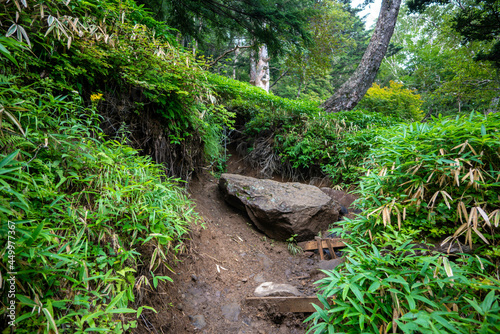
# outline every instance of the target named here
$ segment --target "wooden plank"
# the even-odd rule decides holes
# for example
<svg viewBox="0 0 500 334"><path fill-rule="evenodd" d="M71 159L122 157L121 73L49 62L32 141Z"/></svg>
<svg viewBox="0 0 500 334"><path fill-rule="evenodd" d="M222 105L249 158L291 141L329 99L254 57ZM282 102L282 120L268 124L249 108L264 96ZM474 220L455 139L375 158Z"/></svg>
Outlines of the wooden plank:
<svg viewBox="0 0 500 334"><path fill-rule="evenodd" d="M319 248L317 240L315 240L311 241L301 242L297 244L300 247L304 250L318 250ZM346 247L345 246L345 244L344 239L336 238L332 238L334 239L330 239L332 248ZM321 238L322 248L328 248L328 245L326 239L322 239Z"/></svg>
<svg viewBox="0 0 500 334"><path fill-rule="evenodd" d="M332 259L336 259L337 257L333 248L332 241L329 239L326 240L330 254L330 256Z"/></svg>
<svg viewBox="0 0 500 334"><path fill-rule="evenodd" d="M322 240L319 240L318 238L317 243L317 248L319 251L320 256L320 260L324 260L323 248L321 247L322 245Z"/></svg>
<svg viewBox="0 0 500 334"><path fill-rule="evenodd" d="M246 300L247 305L256 307L263 305L268 305L279 312L284 313L290 312L297 313L311 313L317 310L312 306L312 302L313 303L323 308L322 304L317 297L297 297L293 296L291 297L247 297Z"/></svg>

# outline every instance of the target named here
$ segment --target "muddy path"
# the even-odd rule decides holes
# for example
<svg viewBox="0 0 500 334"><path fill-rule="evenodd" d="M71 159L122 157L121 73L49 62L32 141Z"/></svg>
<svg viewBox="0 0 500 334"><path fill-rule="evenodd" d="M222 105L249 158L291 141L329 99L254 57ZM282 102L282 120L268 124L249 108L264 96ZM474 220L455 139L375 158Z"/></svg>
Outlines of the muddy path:
<svg viewBox="0 0 500 334"><path fill-rule="evenodd" d="M286 243L272 240L257 230L245 214L227 205L218 191L218 180L207 173L195 179L190 183L189 192L203 221L202 225L193 226L187 249L180 257L181 262L173 268L176 274L165 271L174 281L162 286L159 291L148 295L148 302L160 312L156 314L147 310L138 320L139 326L136 333L249 333L264 334L292 333L301 334L306 332L306 325L302 322L310 314L298 313L279 313L268 306L251 307L246 305L245 298L254 295L255 288L263 282L287 283L295 287L305 296L315 295L315 282L324 275L318 270L319 260L317 255L308 253L292 256L288 251ZM236 156L232 156L228 164L228 172L249 175L255 174Z"/></svg>

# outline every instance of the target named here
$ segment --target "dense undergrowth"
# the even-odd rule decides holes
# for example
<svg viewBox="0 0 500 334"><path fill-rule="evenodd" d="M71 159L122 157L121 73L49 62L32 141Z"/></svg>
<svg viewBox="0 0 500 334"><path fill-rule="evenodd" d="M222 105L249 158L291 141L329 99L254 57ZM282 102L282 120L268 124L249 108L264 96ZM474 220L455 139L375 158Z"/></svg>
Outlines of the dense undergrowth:
<svg viewBox="0 0 500 334"><path fill-rule="evenodd" d="M500 329L500 274L499 270L500 224L500 132L500 117L497 113L486 116L472 114L464 117L436 119L428 123L401 124L380 132L379 144L370 151L370 158L364 169L366 173L360 180L358 206L364 211L356 219L340 222L340 232L349 242L346 264L329 273L327 278L320 280L322 303L326 306L308 319L314 322L309 332L362 333L497 333ZM434 249L437 241L441 251L429 251L427 245ZM456 256L445 255L453 247Z"/></svg>
<svg viewBox="0 0 500 334"><path fill-rule="evenodd" d="M336 231L351 243L346 250L347 261L318 282L321 288L319 296L324 307L306 320L311 322L310 332L319 333L495 333L500 330L500 274L499 270L500 224L500 117L496 114L485 116L477 114L433 119L420 123L423 116L420 97L396 83L384 88L374 85L356 110L327 115L313 102L287 100L268 95L255 88L220 77L212 77L221 96L225 99L227 107L239 115L235 125L242 131L237 138L249 157L268 177L277 172L290 177L328 175L335 184L343 183L356 186L360 199L356 205L363 211L354 219L340 222Z"/></svg>
<svg viewBox="0 0 500 334"><path fill-rule="evenodd" d="M86 108L77 92L67 96L55 96L16 86L15 82L3 76L1 104L15 110L22 110L13 121L3 123L1 141L3 149L0 163L1 239L5 247L2 251L2 279L15 277L16 309L16 333L32 333L38 331L76 333L109 330L120 332L136 325L134 320L143 310L142 306L134 307L136 296L156 288L159 279L170 280L163 273L182 248L180 241L185 238L189 223L196 220L192 205L174 180L167 178L162 167L153 163L149 157L138 156L137 151L117 141L107 141L98 127L100 120L94 107ZM2 295L3 313L8 313L9 299L5 289ZM125 322L117 314L135 313L130 322ZM25 137L16 126L16 123L23 126ZM11 151L13 142L18 149Z"/></svg>
<svg viewBox="0 0 500 334"><path fill-rule="evenodd" d="M5 35L14 36L28 44L23 50L10 49L19 66L12 66L5 72L21 74L24 85L42 84L51 88L56 95L77 91L86 105L95 104L103 120L100 125L103 132L111 138L122 138L125 133L127 143L167 167L167 175L181 177L187 181L205 162L205 157L216 158L220 152L212 143L219 138L224 125L228 125L232 115L216 105L216 100L211 85L206 79L207 73L203 70L204 62L199 60L190 52L184 51L178 44L172 30L162 22L155 21L143 8L131 0L123 1L114 0L92 1L71 1L66 4L58 1L49 1L42 4L26 1L27 7L17 1L2 4L1 11L5 22L12 22L12 26L3 25Z"/></svg>
<svg viewBox="0 0 500 334"><path fill-rule="evenodd" d="M234 124L233 136L241 151L266 177L278 173L294 179L328 176L334 184L346 187L356 185L361 198L358 205L364 213L340 224L349 242L346 265L339 267L321 282L324 308L311 316L311 331L345 333L496 333L499 329L499 290L500 158L500 121L498 115L441 118L422 123L422 102L418 95L393 82L388 88L373 86L356 111L325 114L316 102L282 99L249 85L203 71L204 63L178 46L170 28L155 20L133 1L49 1L42 3L15 0L1 5L1 16L12 24L1 27L1 33L18 39L0 37L0 197L1 239L7 246L2 252L2 314L7 317L11 300L6 272L15 269L16 327L19 333L113 331L119 333L137 324L133 321L144 312L154 312L136 301L166 280L177 255L182 251L189 223L198 219L174 176L188 180L193 173L211 164L221 166L223 132ZM424 249L425 243L443 242L461 247L464 254L454 257Z"/></svg>
<svg viewBox="0 0 500 334"><path fill-rule="evenodd" d="M190 223L197 221L197 217L176 176L188 179L195 170L204 166L206 161L219 155L221 129L231 116L216 105L205 72L191 54L180 49L167 26L154 20L133 1L96 1L45 2L19 1L2 2L0 9L2 24L0 43L0 195L1 242L6 246L1 251L1 327L9 330L12 320L18 333L76 333L106 331L120 333L137 326L137 317L154 311L141 300L169 278L170 271L183 247Z"/></svg>
<svg viewBox="0 0 500 334"><path fill-rule="evenodd" d="M371 147L376 144L378 133L381 129L404 121L421 120L420 97L396 84L390 88L381 90L374 87L362 102L361 107L353 111L331 114L323 111L317 102L301 100L291 100L267 94L261 89L213 74L210 79L227 108L237 114L236 126L241 132L235 137L242 148L242 153L249 156L247 160L260 169L262 174L269 177L276 173L294 179L306 179L329 176L334 184L348 185L358 180L360 173L359 168Z"/></svg>

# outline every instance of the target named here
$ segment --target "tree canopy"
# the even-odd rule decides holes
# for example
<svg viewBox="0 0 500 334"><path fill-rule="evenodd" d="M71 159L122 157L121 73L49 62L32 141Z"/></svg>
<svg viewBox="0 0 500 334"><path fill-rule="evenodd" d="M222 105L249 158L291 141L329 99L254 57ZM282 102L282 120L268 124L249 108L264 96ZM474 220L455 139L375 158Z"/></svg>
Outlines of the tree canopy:
<svg viewBox="0 0 500 334"><path fill-rule="evenodd" d="M500 0L467 0L460 2L456 2L452 0L408 0L408 7L411 11L418 12L423 12L430 4L451 4L457 7L453 20L452 28L459 32L466 42L479 41L492 41L489 48L482 49L476 56L475 59L480 60L486 60L491 62L498 68L500 68Z"/></svg>
<svg viewBox="0 0 500 334"><path fill-rule="evenodd" d="M310 41L310 34L306 28L308 18L311 13L313 1L287 0L162 0L140 0L156 13L157 18L163 20L176 29L184 36L188 36L200 43L208 43L211 37L217 40L238 39L246 39L249 45L253 39L257 42L266 44L271 53L275 54L283 51L283 44L285 40L289 43L299 43L303 41Z"/></svg>

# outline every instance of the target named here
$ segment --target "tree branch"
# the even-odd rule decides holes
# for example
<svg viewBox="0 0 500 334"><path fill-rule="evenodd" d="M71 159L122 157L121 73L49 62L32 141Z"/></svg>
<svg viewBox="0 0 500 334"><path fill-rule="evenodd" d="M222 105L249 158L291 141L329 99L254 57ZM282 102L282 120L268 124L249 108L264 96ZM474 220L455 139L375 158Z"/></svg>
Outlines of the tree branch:
<svg viewBox="0 0 500 334"><path fill-rule="evenodd" d="M238 44L235 48L227 50L224 52L212 62L207 66L211 67L218 63L218 61L219 61L228 54L236 51L239 49L244 49L251 48L255 45L244 46L240 46Z"/></svg>
<svg viewBox="0 0 500 334"><path fill-rule="evenodd" d="M269 88L270 89L282 78L290 71L288 70L287 70L283 72L273 83Z"/></svg>

